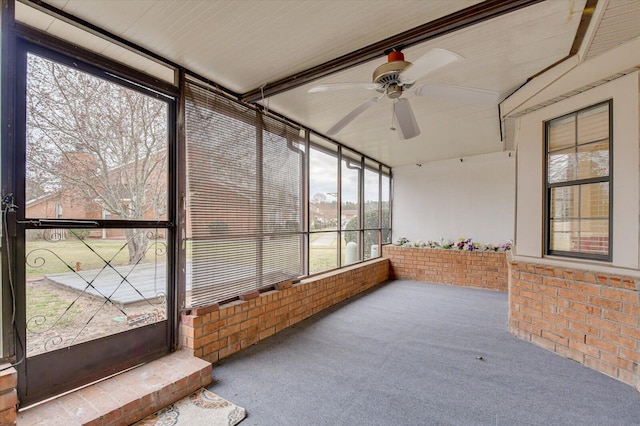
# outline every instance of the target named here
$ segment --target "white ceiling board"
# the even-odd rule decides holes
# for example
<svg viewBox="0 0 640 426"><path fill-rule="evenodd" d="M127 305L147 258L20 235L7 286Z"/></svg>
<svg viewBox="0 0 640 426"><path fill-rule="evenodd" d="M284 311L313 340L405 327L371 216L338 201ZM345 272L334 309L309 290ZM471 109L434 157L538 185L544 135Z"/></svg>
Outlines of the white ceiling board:
<svg viewBox="0 0 640 426"><path fill-rule="evenodd" d="M417 82L458 85L496 91L504 98L520 86L531 76L566 56L570 51L585 1L555 0L541 3L404 50L406 60L411 61L435 47L445 48L463 56L463 60L457 61L431 73ZM474 155L502 150L504 146L500 139L498 106L481 107L421 97L406 92L402 95L410 100L422 132L418 137L407 141L399 141L397 135L389 129L391 124L391 102L387 99L362 114L334 137L344 144L394 167L401 165ZM320 132L324 132L361 103L376 96L378 92L359 89L309 94L308 90L316 85L349 82L370 82L373 70L387 59L378 59L277 95L268 100L269 107Z"/></svg>
<svg viewBox="0 0 640 426"><path fill-rule="evenodd" d="M43 31L47 31L54 21L55 19L49 15L29 7L21 3L17 2L15 4L15 17L16 21L24 23L33 28Z"/></svg>
<svg viewBox="0 0 640 426"><path fill-rule="evenodd" d="M128 1L125 8L121 1L69 0L63 5L63 10L97 25L185 66L237 92L244 92L319 64L480 2L480 0L413 0L401 1L375 0L348 0L337 2L306 0L261 1L199 0Z"/></svg>
<svg viewBox="0 0 640 426"><path fill-rule="evenodd" d="M636 37L640 36L640 1L636 0L609 0L602 19L584 59L590 59Z"/></svg>
<svg viewBox="0 0 640 426"><path fill-rule="evenodd" d="M174 70L153 60L143 56L129 49L116 45L105 39L66 22L53 17L21 3L16 2L16 20L30 27L38 29L58 38L69 41L90 51L97 53L173 84L175 83Z"/></svg>
<svg viewBox="0 0 640 426"><path fill-rule="evenodd" d="M481 0L355 0L333 1L299 0L47 0L53 5L181 65L234 91L242 93L310 68L473 5ZM449 49L465 58L432 73L418 82L474 87L499 92L502 100L531 77L569 54L586 0L547 0L542 2L404 50L407 61L415 60L434 47ZM337 141L392 166L493 152L504 148L500 138L497 106L481 107L415 96L406 92L423 134L408 141L399 141L396 133L391 131L391 104L387 99L364 113L334 137ZM319 132L325 132L347 113L366 100L376 96L377 92L353 91L308 94L307 90L314 85L344 82L370 82L372 71L386 59L380 58L274 96L268 100L269 108ZM120 48L95 46L104 53L117 57L123 54ZM150 65L132 61L144 70ZM79 37L69 32L66 37Z"/></svg>

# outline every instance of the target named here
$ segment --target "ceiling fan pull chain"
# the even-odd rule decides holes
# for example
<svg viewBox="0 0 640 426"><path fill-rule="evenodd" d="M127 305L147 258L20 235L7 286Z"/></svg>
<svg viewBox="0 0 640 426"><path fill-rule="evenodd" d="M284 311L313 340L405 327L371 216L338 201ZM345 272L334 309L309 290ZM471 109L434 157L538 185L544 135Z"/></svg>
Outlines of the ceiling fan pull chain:
<svg viewBox="0 0 640 426"><path fill-rule="evenodd" d="M392 116L391 127L390 125L390 130L394 131L396 130L395 125L395 110L396 102L393 102Z"/></svg>

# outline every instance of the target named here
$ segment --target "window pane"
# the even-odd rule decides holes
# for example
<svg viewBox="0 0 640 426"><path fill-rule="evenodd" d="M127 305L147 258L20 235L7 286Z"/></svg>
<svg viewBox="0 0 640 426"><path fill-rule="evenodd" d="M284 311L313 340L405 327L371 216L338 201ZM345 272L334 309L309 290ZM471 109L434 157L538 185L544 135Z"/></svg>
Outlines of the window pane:
<svg viewBox="0 0 640 426"><path fill-rule="evenodd" d="M167 149L169 137L168 118L169 108L166 102L109 81L32 54L27 55L27 127L26 216L38 218L81 219L166 220L167 206Z"/></svg>
<svg viewBox="0 0 640 426"><path fill-rule="evenodd" d="M382 192L381 207L382 213L382 217L381 226L384 228L391 228L391 216L390 193L390 176L382 174L382 186L381 188Z"/></svg>
<svg viewBox="0 0 640 426"><path fill-rule="evenodd" d="M583 144L609 138L609 104L604 104L600 106L579 112L577 116L578 124L578 136L577 140L578 144Z"/></svg>
<svg viewBox="0 0 640 426"><path fill-rule="evenodd" d="M379 242L379 237L380 231L376 230L370 230L364 232L364 236L365 240L364 242L365 246L364 259L367 259L379 257L381 253Z"/></svg>
<svg viewBox="0 0 640 426"><path fill-rule="evenodd" d="M609 182L601 183L582 185L580 187L580 216L582 219L589 218L609 218Z"/></svg>
<svg viewBox="0 0 640 426"><path fill-rule="evenodd" d="M585 179L594 177L609 176L609 141L605 141L578 146L578 179Z"/></svg>
<svg viewBox="0 0 640 426"><path fill-rule="evenodd" d="M309 192L310 196L309 207L309 216L310 230L338 230L338 210L337 205L338 183L338 163L336 155L327 153L313 147L310 151Z"/></svg>
<svg viewBox="0 0 640 426"><path fill-rule="evenodd" d="M579 220L551 220L550 245L550 250L559 251L577 251L577 248L575 244L578 240L579 230Z"/></svg>
<svg viewBox="0 0 640 426"><path fill-rule="evenodd" d="M359 229L360 225L358 215L360 206L359 199L359 184L361 169L361 164L359 160L355 160L343 157L342 164L342 186L341 190L342 200L341 225L342 229Z"/></svg>
<svg viewBox="0 0 640 426"><path fill-rule="evenodd" d="M337 246L338 232L323 232L321 233L314 233L310 234L309 262L310 264L309 269L311 273L316 273L331 269L337 268Z"/></svg>
<svg viewBox="0 0 640 426"><path fill-rule="evenodd" d="M599 256L609 254L610 173L610 159L611 141L609 137L609 102L576 112L548 123L547 188L550 192L548 211L550 235L548 250ZM573 134L569 129L575 123L577 127L577 133ZM560 184L564 186L551 188L552 184ZM568 143L572 136L575 140L573 144ZM596 183L580 183L589 180Z"/></svg>
<svg viewBox="0 0 640 426"><path fill-rule="evenodd" d="M360 249L359 249L361 245L360 240L361 231L343 231L343 243L341 255L341 265L344 266L356 262L360 260Z"/></svg>
<svg viewBox="0 0 640 426"><path fill-rule="evenodd" d="M580 234L578 251L585 253L601 254L606 255L608 252L608 244L609 222L608 220L581 220L580 225Z"/></svg>
<svg viewBox="0 0 640 426"><path fill-rule="evenodd" d="M365 194L365 221L364 228L367 229L380 228L380 223L378 211L379 203L379 172L371 170L367 168L365 171L364 196Z"/></svg>
<svg viewBox="0 0 640 426"><path fill-rule="evenodd" d="M574 147L566 150L556 151L549 153L548 162L548 182L553 183L569 181L576 179L576 160L577 160Z"/></svg>
<svg viewBox="0 0 640 426"><path fill-rule="evenodd" d="M571 114L571 116L554 120L549 123L548 131L549 145L549 151L554 150L575 145L576 138L575 135L575 116Z"/></svg>
<svg viewBox="0 0 640 426"><path fill-rule="evenodd" d="M575 186L571 186L567 187L551 188L551 219L563 219L578 218L579 187Z"/></svg>

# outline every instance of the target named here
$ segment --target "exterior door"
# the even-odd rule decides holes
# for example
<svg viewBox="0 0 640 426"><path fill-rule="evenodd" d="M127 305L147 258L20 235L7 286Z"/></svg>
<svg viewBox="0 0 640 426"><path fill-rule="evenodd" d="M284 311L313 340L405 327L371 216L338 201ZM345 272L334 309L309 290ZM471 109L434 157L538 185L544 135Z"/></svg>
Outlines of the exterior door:
<svg viewBox="0 0 640 426"><path fill-rule="evenodd" d="M14 275L17 286L18 328L24 360L19 371L19 398L23 406L121 371L169 352L174 338L174 270L172 189L175 110L174 99L91 66L27 43L18 48L18 116L17 133L24 136L16 152L15 170L16 182L25 183L14 195L17 243L14 251L20 261Z"/></svg>

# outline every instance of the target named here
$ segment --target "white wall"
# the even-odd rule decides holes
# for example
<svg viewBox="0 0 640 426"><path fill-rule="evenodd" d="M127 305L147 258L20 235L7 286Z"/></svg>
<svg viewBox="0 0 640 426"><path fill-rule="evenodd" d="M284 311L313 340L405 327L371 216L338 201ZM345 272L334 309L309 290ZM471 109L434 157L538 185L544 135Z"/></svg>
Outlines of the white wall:
<svg viewBox="0 0 640 426"><path fill-rule="evenodd" d="M543 219L544 145L543 122L608 99L613 99L613 232L612 239L613 260L610 264L601 262L596 264L627 268L638 269L639 259L638 238L639 198L640 194L639 178L639 138L638 71L518 118L515 139L517 149L518 166L516 255L539 258L543 257ZM555 258L560 262L577 263L563 258Z"/></svg>
<svg viewBox="0 0 640 426"><path fill-rule="evenodd" d="M513 239L515 194L515 155L503 152L463 158L462 162L458 159L426 163L420 167L416 165L393 168L394 188L393 211L393 242L404 236L413 241L439 240L441 237L456 240L463 237L485 244L497 244Z"/></svg>

